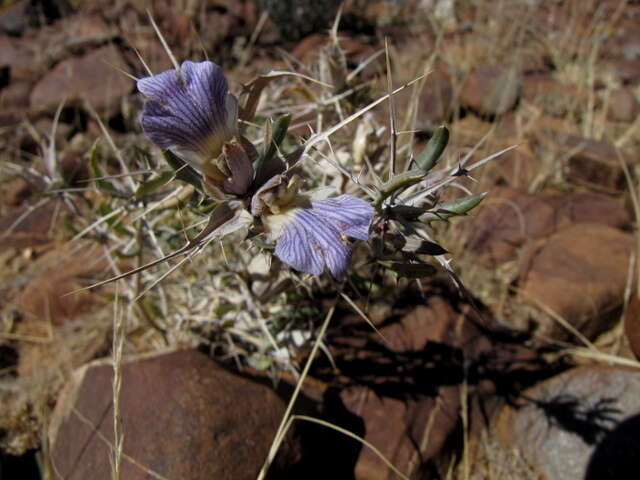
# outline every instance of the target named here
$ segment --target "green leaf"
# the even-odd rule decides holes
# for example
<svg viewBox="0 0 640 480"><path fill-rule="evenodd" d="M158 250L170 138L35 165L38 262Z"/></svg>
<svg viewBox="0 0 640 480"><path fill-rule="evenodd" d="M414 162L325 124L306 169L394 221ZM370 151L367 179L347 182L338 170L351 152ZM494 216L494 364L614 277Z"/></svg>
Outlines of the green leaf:
<svg viewBox="0 0 640 480"><path fill-rule="evenodd" d="M249 365L257 370L263 371L268 369L272 365L273 361L271 358L265 355L256 353L246 358Z"/></svg>
<svg viewBox="0 0 640 480"><path fill-rule="evenodd" d="M432 275L437 272L437 269L432 265L424 263L415 263L381 260L377 262L386 268L395 272L400 276L410 278L419 278Z"/></svg>
<svg viewBox="0 0 640 480"><path fill-rule="evenodd" d="M425 240L413 238L408 238L403 251L410 252L415 254L438 255L443 255L449 252L437 243Z"/></svg>
<svg viewBox="0 0 640 480"><path fill-rule="evenodd" d="M424 207L417 207L405 205L394 205L385 209L385 213L389 218L396 219L407 220L411 221L416 220L422 215L428 211L428 209Z"/></svg>
<svg viewBox="0 0 640 480"><path fill-rule="evenodd" d="M447 128L441 125L436 131L431 138L424 149L414 160L417 167L426 172L430 171L437 163L437 162L447 145L449 140L449 132Z"/></svg>
<svg viewBox="0 0 640 480"><path fill-rule="evenodd" d="M203 190L201 175L189 165L169 150L166 150L162 152L166 161L175 171L175 178L176 178L192 185L197 189L201 191Z"/></svg>
<svg viewBox="0 0 640 480"><path fill-rule="evenodd" d="M138 248L133 251L129 253L122 252L121 250L116 250L115 253L118 258L125 259L137 257L140 253L142 248Z"/></svg>
<svg viewBox="0 0 640 480"><path fill-rule="evenodd" d="M425 172L421 170L409 170L411 171L404 172L395 176L381 186L378 199L376 201L374 206L378 208L381 206L384 200L399 190L404 190L415 184L420 182L425 177Z"/></svg>
<svg viewBox="0 0 640 480"><path fill-rule="evenodd" d="M428 212L420 217L418 220L429 223L435 221L441 221L446 220L454 216L464 215L479 204L486 195L486 192L482 193L460 198L449 202L445 202L437 206L435 210Z"/></svg>
<svg viewBox="0 0 640 480"><path fill-rule="evenodd" d="M264 147L267 151L259 156L255 163L254 168L256 175L257 178L263 165L268 164L277 152L287 133L291 120L291 114L287 114L276 119L272 125L270 138L266 139Z"/></svg>
<svg viewBox="0 0 640 480"><path fill-rule="evenodd" d="M263 249L271 250L275 249L275 245L267 243L262 236L263 235L258 235L250 238L249 238L258 248Z"/></svg>
<svg viewBox="0 0 640 480"><path fill-rule="evenodd" d="M135 193L135 198L138 200L152 193L170 182L174 179L176 175L175 171L169 171L165 172L162 172L150 179L140 183Z"/></svg>
<svg viewBox="0 0 640 480"><path fill-rule="evenodd" d="M126 192L122 191L116 187L114 183L105 179L102 179L105 175L99 164L99 156L100 154L98 146L99 140L95 141L89 153L89 164L92 176L97 180L94 180L97 188L101 191L112 196L122 198L128 198L130 195Z"/></svg>

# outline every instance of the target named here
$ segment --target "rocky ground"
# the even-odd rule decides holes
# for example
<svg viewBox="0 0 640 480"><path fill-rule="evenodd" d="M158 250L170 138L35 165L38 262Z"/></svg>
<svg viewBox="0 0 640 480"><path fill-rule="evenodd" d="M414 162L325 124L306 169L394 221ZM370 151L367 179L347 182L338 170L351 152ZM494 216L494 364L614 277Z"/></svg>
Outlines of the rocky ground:
<svg viewBox="0 0 640 480"><path fill-rule="evenodd" d="M324 419L367 440L409 478L486 479L628 479L640 451L640 294L638 290L638 155L640 140L640 5L636 1L346 1L338 43L350 72L359 108L386 92L384 39L388 38L396 86L429 72L417 89L403 91L395 100L400 130L411 130L408 146L418 149L443 122L452 131L448 154L451 164L485 138L477 153L486 155L512 145L518 146L459 183L474 192L489 191L485 201L468 216L436 231L469 293L462 293L442 274L379 295L368 311L377 333L345 304L339 306L325 343L327 352L315 361L295 413ZM79 244L75 236L106 211L104 197L94 188L79 202L68 201L73 189L84 190L92 173L87 154L97 137L110 138L124 150L143 142L137 122L141 101L132 78L147 75L138 54L155 73L172 67L140 1L8 0L0 8L0 409L0 478L110 478L114 435L112 346L115 291L109 287L65 297L68 292L114 274L113 260L103 254L110 236L97 234ZM126 327L119 408L124 441L121 479L252 479L259 472L296 381L291 371L275 371L229 353L222 335L193 325L154 324L157 305L143 304L140 322ZM178 59L207 57L222 65L235 86L269 70L294 70L317 78L333 45L329 31L340 1L197 0L148 1L159 27ZM399 478L371 449L335 431L300 418L271 469L272 478L392 479ZM319 111L300 108L309 92L294 82L270 89L258 108L264 117L288 104L294 114L290 134L306 136ZM388 121L388 109L382 105L361 121L366 147L356 145L356 130L339 139L352 157L363 148L372 163L385 155L388 134L376 134ZM321 320L327 308L327 289L304 304ZM135 254L117 257L119 272L134 266ZM290 363L298 369L310 351L305 343ZM120 172L116 157L109 159L109 173Z"/></svg>

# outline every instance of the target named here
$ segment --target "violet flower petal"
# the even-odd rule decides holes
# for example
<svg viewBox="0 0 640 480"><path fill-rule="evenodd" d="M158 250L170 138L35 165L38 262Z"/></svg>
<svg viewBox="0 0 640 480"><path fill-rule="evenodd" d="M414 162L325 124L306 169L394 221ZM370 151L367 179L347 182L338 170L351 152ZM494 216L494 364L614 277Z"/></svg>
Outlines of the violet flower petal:
<svg viewBox="0 0 640 480"><path fill-rule="evenodd" d="M312 202L313 210L324 217L328 221L339 231L349 236L366 241L368 238L369 228L373 214L373 210L370 204L358 198L348 195L341 195L341 196Z"/></svg>
<svg viewBox="0 0 640 480"><path fill-rule="evenodd" d="M300 208L287 215L290 221L283 227L274 252L281 260L297 270L318 275L327 267L334 277L342 278L346 272L353 248L344 242L341 234L348 235L363 240L368 240L368 229L373 216L373 208L366 202L350 195L343 195L336 198L314 201L309 208Z"/></svg>
<svg viewBox="0 0 640 480"><path fill-rule="evenodd" d="M147 98L143 110L141 122L144 134L161 148L179 151L184 150L194 152L205 160L218 155L223 142L232 136L233 132L229 131L227 105L228 84L219 66L212 62L207 61L197 63L185 60L182 64L180 71L170 70L138 80L137 87Z"/></svg>

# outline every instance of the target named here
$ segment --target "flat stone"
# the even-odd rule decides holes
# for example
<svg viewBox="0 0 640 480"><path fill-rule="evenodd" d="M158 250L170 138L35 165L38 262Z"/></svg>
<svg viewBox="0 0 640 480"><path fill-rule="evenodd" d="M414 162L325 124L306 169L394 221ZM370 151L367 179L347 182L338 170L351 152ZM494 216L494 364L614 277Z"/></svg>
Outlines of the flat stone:
<svg viewBox="0 0 640 480"><path fill-rule="evenodd" d="M121 425L124 438L121 477L130 480L157 478L185 479L254 480L261 467L284 411L284 404L272 389L229 372L201 353L189 349L170 353L148 355L125 361L122 367L122 386L120 394ZM60 476L70 479L111 479L113 432L113 369L110 360L94 362L76 371L60 396L51 420L49 434L52 464Z"/></svg>
<svg viewBox="0 0 640 480"><path fill-rule="evenodd" d="M634 93L630 89L622 88L613 91L610 96L609 99L607 114L611 120L623 122L634 122L640 112L640 105Z"/></svg>
<svg viewBox="0 0 640 480"><path fill-rule="evenodd" d="M532 151L528 143L522 142L517 148L506 152L484 165L478 177L481 184L478 190L493 190L494 185L506 186L514 188L526 189L538 176L542 167L541 162ZM516 141L510 142L505 139L504 143L495 146L490 149L493 151L498 151L502 149L516 144Z"/></svg>
<svg viewBox="0 0 640 480"><path fill-rule="evenodd" d="M83 56L70 58L58 64L38 81L31 94L30 105L33 110L52 110L58 107L63 100L87 101L93 108L102 113L111 113L118 108L121 98L129 93L133 87L132 81L115 68L123 65L122 57L112 44L104 47L94 50Z"/></svg>
<svg viewBox="0 0 640 480"><path fill-rule="evenodd" d="M609 63L609 70L624 84L628 84L635 85L640 83L640 60L638 59L629 60L623 59L617 59L619 60L614 60Z"/></svg>
<svg viewBox="0 0 640 480"><path fill-rule="evenodd" d="M558 230L576 224L598 224L620 229L630 229L631 219L622 199L591 192L580 192L556 195L531 194L508 187L492 187L486 201L473 211L466 227L470 231L467 243L468 248L483 258L487 264L495 266L517 258L517 253L520 248L531 242L548 237Z"/></svg>
<svg viewBox="0 0 640 480"><path fill-rule="evenodd" d="M568 225L586 223L605 225L619 229L627 230L631 228L632 221L629 212L625 207L623 199L592 192L576 192L564 195L555 195L546 197L546 201L557 209L557 229Z"/></svg>
<svg viewBox="0 0 640 480"><path fill-rule="evenodd" d="M6 110L14 110L23 114L28 110L30 94L32 86L32 82L20 79L16 81L13 81L6 87L0 90L0 107Z"/></svg>
<svg viewBox="0 0 640 480"><path fill-rule="evenodd" d="M55 235L55 230L54 228L61 213L65 208L61 202L56 200L50 200L42 204L30 205L25 205L7 212L4 216L0 218L0 250L9 247L23 248L47 244L52 241Z"/></svg>
<svg viewBox="0 0 640 480"><path fill-rule="evenodd" d="M420 478L432 470L451 442L460 440L455 436L459 425L460 385L463 377L462 364L463 349L471 364L491 349L491 342L471 321L469 314L458 312L447 298L439 295L429 286L425 285L428 300L426 305L417 306L402 317L388 318L379 326L380 335L361 321L348 322L340 328L340 333L334 332L328 342L338 369L347 386L339 394L339 404L352 416L360 418L363 437L373 445L402 472L412 478ZM367 448L362 448L355 463L355 479L379 480L397 478L378 456Z"/></svg>
<svg viewBox="0 0 640 480"><path fill-rule="evenodd" d="M3 207L14 207L18 206L33 193L32 187L27 180L20 176L16 176L5 181L0 186L1 198Z"/></svg>
<svg viewBox="0 0 640 480"><path fill-rule="evenodd" d="M625 312L624 319L624 327L625 333L630 349L635 357L640 360L640 297L634 295L630 301Z"/></svg>
<svg viewBox="0 0 640 480"><path fill-rule="evenodd" d="M574 337L555 320L546 316L544 312L550 310L563 319L588 338L592 339L612 326L619 314L628 280L629 264L635 241L632 235L606 225L590 224L574 224L558 231L548 238L528 246L520 265L518 299L531 306L539 323L538 333L548 337L565 339Z"/></svg>
<svg viewBox="0 0 640 480"><path fill-rule="evenodd" d="M514 108L519 98L520 92L520 77L517 69L495 65L488 65L480 68L472 73L463 84L459 99L462 106L469 108L483 115L492 116L501 115Z"/></svg>
<svg viewBox="0 0 640 480"><path fill-rule="evenodd" d="M364 386L354 386L343 391L340 397L347 410L363 419L365 426L365 440L376 446L393 465L410 478L417 478L425 469L425 464L440 452L450 435L455 431L458 421L458 412L460 401L456 387L443 387L436 398L424 397L401 399L378 395L374 390ZM399 477L376 455L366 447L361 450L354 471L356 480L394 480Z"/></svg>
<svg viewBox="0 0 640 480"><path fill-rule="evenodd" d="M614 146L606 141L589 139L573 135L559 135L559 141L560 153L568 157L566 168L566 178L570 182L606 190L612 192L626 191L628 187L618 154ZM628 161L626 154L621 151L620 156Z"/></svg>
<svg viewBox="0 0 640 480"><path fill-rule="evenodd" d="M28 39L18 38L14 38L6 36L0 36L0 67L9 67L10 78L15 81L17 79L21 79L32 82L34 73L37 71L36 59L34 58L32 41Z"/></svg>
<svg viewBox="0 0 640 480"><path fill-rule="evenodd" d="M444 68L437 68L425 78L423 89L419 97L418 113L416 119L416 129L432 132L439 126L448 120L452 113L453 99L453 88L450 76Z"/></svg>
<svg viewBox="0 0 640 480"><path fill-rule="evenodd" d="M517 250L528 241L548 236L554 232L556 225L556 211L543 197L504 187L496 187L491 191L489 196L473 214L473 219L468 226L470 234L467 244L468 248L482 257L489 265L497 265L515 259Z"/></svg>
<svg viewBox="0 0 640 480"><path fill-rule="evenodd" d="M564 117L575 108L577 103L586 101L585 95L580 95L577 87L561 83L548 73L536 73L527 75L522 78L522 98L527 101L532 103L543 110L547 114L556 117Z"/></svg>
<svg viewBox="0 0 640 480"><path fill-rule="evenodd" d="M261 2L262 9L267 12L271 21L278 29L283 40L292 41L298 40L311 32L320 31L330 26L340 5L339 0L325 0L321 1L313 0L265 0Z"/></svg>
<svg viewBox="0 0 640 480"><path fill-rule="evenodd" d="M535 468L542 478L557 480L607 480L636 478L630 474L637 469L637 459L640 454L640 445L637 440L640 433L640 371L618 367L604 366L587 366L573 369L550 379L524 392L518 401L517 407L505 407L499 417L497 428L501 443L515 455L520 455L524 460Z"/></svg>
<svg viewBox="0 0 640 480"><path fill-rule="evenodd" d="M4 33L11 35L20 35L25 28L28 20L27 16L27 12L29 4L28 0L16 0L18 1L8 2L8 6L3 6L0 10L0 29Z"/></svg>
<svg viewBox="0 0 640 480"><path fill-rule="evenodd" d="M106 303L96 292L87 290L71 295L66 294L92 284L92 279L104 279L109 273L109 262L98 245L85 245L80 248L59 248L46 253L38 259L33 276L25 275L26 283L20 288L20 292L12 303L13 308L21 314L25 323L52 326L59 326L94 311ZM21 332L30 335L38 335L33 329L23 325ZM45 330L36 326L35 330Z"/></svg>

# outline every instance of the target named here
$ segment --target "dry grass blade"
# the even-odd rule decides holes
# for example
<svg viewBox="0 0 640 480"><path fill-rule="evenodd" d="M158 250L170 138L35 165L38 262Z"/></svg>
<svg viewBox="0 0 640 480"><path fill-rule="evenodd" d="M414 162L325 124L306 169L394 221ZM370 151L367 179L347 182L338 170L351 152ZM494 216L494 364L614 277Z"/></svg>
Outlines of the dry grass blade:
<svg viewBox="0 0 640 480"><path fill-rule="evenodd" d="M616 154L622 169L628 186L634 214L636 221L636 229L640 221L640 203L639 192L635 185L630 171L626 162L619 149L620 148L616 148ZM640 262L638 262L638 269L636 279L636 295L640 297ZM636 231L635 239L636 241L636 256L640 259L640 234Z"/></svg>
<svg viewBox="0 0 640 480"><path fill-rule="evenodd" d="M114 153L123 173L130 173L128 166L121 153L117 147L111 135L98 114L93 107L88 101L85 101L85 106L89 112L97 122L103 135L106 138L107 142ZM129 175L126 179L132 191L135 191L135 184L132 178Z"/></svg>
<svg viewBox="0 0 640 480"><path fill-rule="evenodd" d="M267 457L257 477L257 480L264 480L269 468L272 463L287 432L287 426L290 421L291 412L299 394L302 386L308 374L310 368L322 342L331 319L335 311L337 299L325 317L306 363L295 388L276 433Z"/></svg>
<svg viewBox="0 0 640 480"><path fill-rule="evenodd" d="M161 43L170 60L174 67L177 72L181 71L178 63L169 46L156 23L150 10L148 8L146 11L153 28Z"/></svg>
<svg viewBox="0 0 640 480"><path fill-rule="evenodd" d="M388 37L385 37L385 53L386 65L387 89L389 97L389 119L391 132L390 139L390 159L389 174L388 178L391 179L395 174L397 169L396 160L396 154L397 156L396 147L397 138L396 119L395 102L392 94L393 90L393 85L388 41Z"/></svg>
<svg viewBox="0 0 640 480"><path fill-rule="evenodd" d="M602 352L580 347L566 349L565 352L571 355L578 357L597 361L608 364L617 365L635 368L640 368L640 362L636 360L608 354Z"/></svg>
<svg viewBox="0 0 640 480"><path fill-rule="evenodd" d="M325 131L314 135L305 143L304 148L303 155L307 155L310 149L317 144L327 139L336 132L363 115L392 96L400 92L406 88L421 80L425 75L423 74L407 83L404 84L396 89L392 92L381 97L351 115L332 127Z"/></svg>
<svg viewBox="0 0 640 480"><path fill-rule="evenodd" d="M130 276L141 272L178 256L186 253L199 246L206 241L208 237L227 222L233 218L233 212L227 203L222 203L212 212L207 225L198 235L191 240L182 248L168 255L122 274L86 287L69 292L62 296L71 295L86 290L98 287Z"/></svg>
<svg viewBox="0 0 640 480"><path fill-rule="evenodd" d="M119 309L119 298L117 285L116 285L114 305L113 332L113 337L112 350L114 375L113 380L113 414L114 444L112 462L112 480L120 480L121 476L121 469L124 441L124 436L122 430L122 422L120 406L120 394L122 383L122 357L124 345L125 329L124 315L122 309Z"/></svg>
<svg viewBox="0 0 640 480"><path fill-rule="evenodd" d="M596 354L601 353L595 345L590 341L579 331L560 315L547 305L537 299L527 295L523 290L519 290L520 294L527 297L531 301L536 304L536 306L579 340L590 350Z"/></svg>
<svg viewBox="0 0 640 480"><path fill-rule="evenodd" d="M390 346L390 342L379 330L362 310L358 306L351 298L344 293L341 293L341 297L348 303L359 316L365 320L365 321L388 346Z"/></svg>
<svg viewBox="0 0 640 480"><path fill-rule="evenodd" d="M80 421L84 423L96 434L98 438L112 450L114 449L114 445L110 441L99 429L98 427L91 422L88 418L75 408L73 408L72 413L77 416ZM132 457L123 452L122 457L144 472L148 476L157 480L171 480L141 463ZM59 475L56 475L61 479L64 478Z"/></svg>

